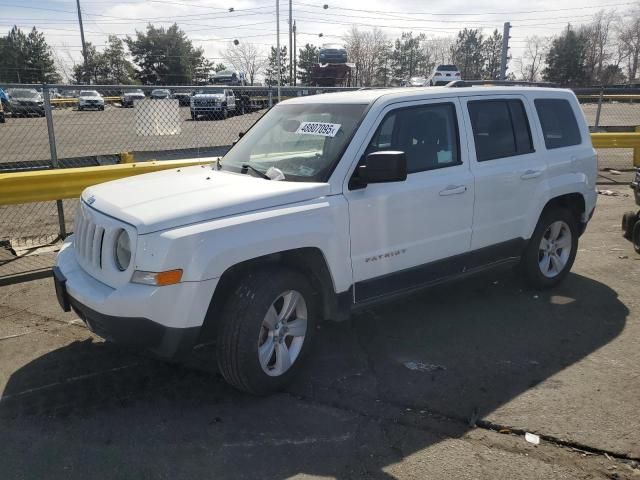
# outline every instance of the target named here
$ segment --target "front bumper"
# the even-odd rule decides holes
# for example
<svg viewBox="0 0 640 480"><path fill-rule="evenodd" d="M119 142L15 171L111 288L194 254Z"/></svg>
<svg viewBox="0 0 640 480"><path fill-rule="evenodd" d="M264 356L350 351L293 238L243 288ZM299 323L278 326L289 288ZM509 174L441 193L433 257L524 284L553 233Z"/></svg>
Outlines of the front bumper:
<svg viewBox="0 0 640 480"><path fill-rule="evenodd" d="M12 113L31 114L44 114L44 105L22 105L10 104L10 110Z"/></svg>
<svg viewBox="0 0 640 480"><path fill-rule="evenodd" d="M213 105L209 106L191 106L191 112L194 114L204 114L214 112L218 112L222 111L225 107L221 105Z"/></svg>
<svg viewBox="0 0 640 480"><path fill-rule="evenodd" d="M58 300L63 310L73 309L92 332L109 341L150 351L162 358L178 358L189 352L197 342L204 319L218 279L195 282L184 282L169 286L157 287L129 283L122 287L115 289L100 282L86 273L76 261L72 243L69 239L61 249L54 271L54 279Z"/></svg>
<svg viewBox="0 0 640 480"><path fill-rule="evenodd" d="M79 107L85 109L100 109L104 108L104 104L98 103L79 103Z"/></svg>

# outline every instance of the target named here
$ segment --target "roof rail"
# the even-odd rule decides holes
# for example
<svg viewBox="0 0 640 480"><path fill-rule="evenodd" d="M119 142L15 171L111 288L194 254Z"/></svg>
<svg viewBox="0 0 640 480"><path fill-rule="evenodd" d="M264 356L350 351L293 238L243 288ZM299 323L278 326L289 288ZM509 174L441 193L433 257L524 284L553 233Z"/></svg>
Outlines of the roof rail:
<svg viewBox="0 0 640 480"><path fill-rule="evenodd" d="M559 88L558 84L550 82L533 82L523 81L501 80L455 80L446 84L446 87L455 88L461 87L482 86L535 86L540 87Z"/></svg>

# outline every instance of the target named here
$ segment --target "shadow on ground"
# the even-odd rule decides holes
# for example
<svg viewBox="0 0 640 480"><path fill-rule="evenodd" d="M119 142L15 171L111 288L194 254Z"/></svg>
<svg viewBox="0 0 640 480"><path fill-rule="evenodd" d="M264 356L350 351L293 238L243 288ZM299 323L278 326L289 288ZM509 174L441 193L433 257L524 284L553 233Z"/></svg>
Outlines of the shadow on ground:
<svg viewBox="0 0 640 480"><path fill-rule="evenodd" d="M262 400L232 391L214 374L161 363L102 343L76 342L38 358L12 374L0 402L0 421L3 426L0 459L7 479L28 471L27 478L285 478L299 473L343 477L362 476L385 477L384 467L401 460L407 448L389 427L397 423L423 429L422 441L411 443L413 452L465 433L472 423L608 343L622 331L628 311L610 287L574 273L557 290L539 294L523 288L510 271L490 274L440 287L360 313L350 323L321 325L314 353L305 371L288 392Z"/></svg>

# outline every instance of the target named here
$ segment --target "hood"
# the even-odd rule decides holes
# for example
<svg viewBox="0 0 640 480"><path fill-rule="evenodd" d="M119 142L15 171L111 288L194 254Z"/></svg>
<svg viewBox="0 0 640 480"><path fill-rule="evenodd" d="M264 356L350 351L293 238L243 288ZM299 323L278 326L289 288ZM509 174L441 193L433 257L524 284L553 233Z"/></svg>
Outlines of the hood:
<svg viewBox="0 0 640 480"><path fill-rule="evenodd" d="M98 211L135 226L139 234L143 234L209 220L308 200L327 195L330 191L327 183L271 181L243 174L215 170L210 166L196 166L152 173L127 178L101 184L87 188L82 195L82 199Z"/></svg>
<svg viewBox="0 0 640 480"><path fill-rule="evenodd" d="M144 97L144 94L139 92L129 92L122 95L125 97Z"/></svg>
<svg viewBox="0 0 640 480"><path fill-rule="evenodd" d="M224 94L197 94L193 96L193 98L206 99L223 99L225 98Z"/></svg>
<svg viewBox="0 0 640 480"><path fill-rule="evenodd" d="M80 95L79 100L103 100L103 98L99 96L81 96Z"/></svg>
<svg viewBox="0 0 640 480"><path fill-rule="evenodd" d="M16 96L13 95L10 97L10 101L31 102L35 102L33 103L39 102L43 102L43 98L41 97Z"/></svg>

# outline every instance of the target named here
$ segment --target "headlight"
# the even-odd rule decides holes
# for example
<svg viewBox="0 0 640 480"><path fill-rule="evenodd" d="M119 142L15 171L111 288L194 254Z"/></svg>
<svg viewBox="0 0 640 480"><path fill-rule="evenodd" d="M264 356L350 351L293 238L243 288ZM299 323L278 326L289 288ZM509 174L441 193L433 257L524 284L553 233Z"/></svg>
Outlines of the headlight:
<svg viewBox="0 0 640 480"><path fill-rule="evenodd" d="M119 270L124 271L129 267L131 258L131 252L130 239L128 234L125 230L121 230L116 239L115 252L115 261L117 266Z"/></svg>

